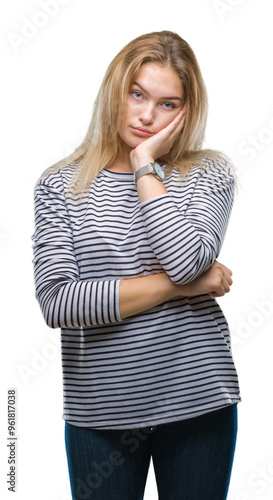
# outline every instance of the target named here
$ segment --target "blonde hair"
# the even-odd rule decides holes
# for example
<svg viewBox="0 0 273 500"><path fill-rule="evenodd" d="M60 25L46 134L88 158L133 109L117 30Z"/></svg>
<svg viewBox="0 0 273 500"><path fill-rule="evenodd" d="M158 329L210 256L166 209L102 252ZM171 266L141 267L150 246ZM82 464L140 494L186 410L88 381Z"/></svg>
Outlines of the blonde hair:
<svg viewBox="0 0 273 500"><path fill-rule="evenodd" d="M202 166L202 161L204 157L215 159L226 158L221 152L208 149L202 150L207 119L207 94L205 84L195 55L189 44L176 33L168 31L161 31L142 35L128 43L116 56L110 64L106 72L96 99L90 124L83 142L77 147L73 153L50 167L43 175L57 171L67 164L75 164L75 172L72 189L75 194L86 190L100 171L108 166L113 162L121 148L121 140L118 133L118 124L126 108L127 97L131 86L142 65L149 62L174 69L180 79L184 94L184 98L187 108L185 123L182 132L176 139L168 154L156 159L159 163L166 164L167 171L174 167L179 168L182 174L186 174L194 164Z"/></svg>

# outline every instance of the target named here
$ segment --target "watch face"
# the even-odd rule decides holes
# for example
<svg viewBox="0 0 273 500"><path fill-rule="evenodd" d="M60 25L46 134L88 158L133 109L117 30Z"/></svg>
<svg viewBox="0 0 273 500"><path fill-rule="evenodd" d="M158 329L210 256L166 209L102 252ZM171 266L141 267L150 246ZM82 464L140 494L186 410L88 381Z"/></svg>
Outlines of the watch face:
<svg viewBox="0 0 273 500"><path fill-rule="evenodd" d="M164 172L162 168L159 164L155 162L153 165L154 171L155 176L160 180L163 181L165 177L165 176Z"/></svg>

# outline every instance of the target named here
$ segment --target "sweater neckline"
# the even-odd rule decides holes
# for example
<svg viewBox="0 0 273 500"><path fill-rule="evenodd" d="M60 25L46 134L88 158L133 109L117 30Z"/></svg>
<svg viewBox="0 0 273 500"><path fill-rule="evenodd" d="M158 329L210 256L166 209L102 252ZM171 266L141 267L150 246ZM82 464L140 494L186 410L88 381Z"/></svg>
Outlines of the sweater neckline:
<svg viewBox="0 0 273 500"><path fill-rule="evenodd" d="M134 180L134 173L132 172L119 172L110 170L106 168L105 168L100 172L107 177L109 177L116 180L128 180L126 181Z"/></svg>

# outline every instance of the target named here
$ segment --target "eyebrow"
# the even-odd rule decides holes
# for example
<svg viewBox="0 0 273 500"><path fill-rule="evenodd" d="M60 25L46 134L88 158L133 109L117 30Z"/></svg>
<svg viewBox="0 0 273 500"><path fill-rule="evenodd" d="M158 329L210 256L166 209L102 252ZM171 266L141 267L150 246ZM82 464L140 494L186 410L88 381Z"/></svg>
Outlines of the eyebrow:
<svg viewBox="0 0 273 500"><path fill-rule="evenodd" d="M174 97L162 97L159 99L166 100L178 100L182 102L183 102L183 99L177 96L172 96ZM137 82L133 82L133 85L137 85L140 89L148 95L150 95L150 93L145 89Z"/></svg>

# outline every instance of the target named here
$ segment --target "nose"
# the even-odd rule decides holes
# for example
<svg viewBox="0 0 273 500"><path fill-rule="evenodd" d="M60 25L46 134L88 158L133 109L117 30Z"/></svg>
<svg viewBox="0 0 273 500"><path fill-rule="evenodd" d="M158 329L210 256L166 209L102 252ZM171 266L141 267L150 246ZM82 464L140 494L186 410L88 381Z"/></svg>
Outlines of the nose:
<svg viewBox="0 0 273 500"><path fill-rule="evenodd" d="M142 123L146 125L153 124L155 116L154 118L155 111L152 103L146 103L141 107L139 118Z"/></svg>

